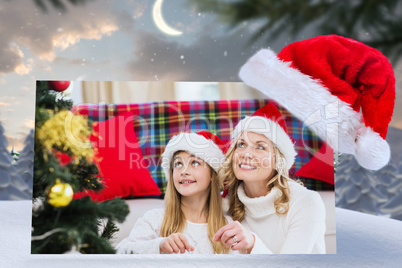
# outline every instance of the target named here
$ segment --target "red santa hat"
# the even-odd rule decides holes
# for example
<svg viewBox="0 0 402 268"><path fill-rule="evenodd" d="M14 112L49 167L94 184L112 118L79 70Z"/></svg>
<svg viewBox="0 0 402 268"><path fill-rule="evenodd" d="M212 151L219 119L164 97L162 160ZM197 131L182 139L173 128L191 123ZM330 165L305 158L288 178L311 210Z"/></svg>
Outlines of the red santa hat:
<svg viewBox="0 0 402 268"><path fill-rule="evenodd" d="M263 49L250 58L240 71L239 76L246 84L259 90L278 102L301 120L331 146L335 151L354 155L361 166L367 169L374 170L380 169L388 163L390 158L390 149L388 144L385 140L389 123L392 117L395 100L395 79L392 67L386 57L377 50L355 40L335 35L327 35L313 38L293 43L287 46L277 55L269 49Z"/></svg>
<svg viewBox="0 0 402 268"><path fill-rule="evenodd" d="M272 103L268 103L268 104L254 112L252 116L248 116L243 119L239 121L234 130L232 136L232 140L236 141L244 131L251 132L264 135L275 145L284 156L287 170L291 168L295 161L295 157L297 154L294 148L294 144L288 134L284 118L280 112ZM235 142L231 145L234 146Z"/></svg>
<svg viewBox="0 0 402 268"><path fill-rule="evenodd" d="M167 144L164 152L162 155L162 168L167 179L169 176L169 170L171 166L172 162L173 155L178 151L185 151L199 158L208 163L211 168L217 172L224 160L224 154L221 148L225 147L223 143L219 137L207 131L201 131L197 133L181 133L177 135L172 137Z"/></svg>

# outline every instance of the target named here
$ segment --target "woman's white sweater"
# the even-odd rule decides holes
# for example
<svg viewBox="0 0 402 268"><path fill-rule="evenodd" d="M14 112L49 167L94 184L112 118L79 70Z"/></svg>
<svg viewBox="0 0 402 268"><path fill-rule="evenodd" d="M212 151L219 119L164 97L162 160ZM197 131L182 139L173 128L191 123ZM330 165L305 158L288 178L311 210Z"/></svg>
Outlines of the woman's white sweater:
<svg viewBox="0 0 402 268"><path fill-rule="evenodd" d="M289 188L290 194L289 209L286 215L277 215L274 205L274 202L281 194L280 190L275 187L265 196L256 198L251 198L247 197L244 191L243 184L239 185L238 192L239 199L245 206L245 217L242 223L247 229L257 234L258 236L270 251L270 253L295 254L325 254L325 243L324 239L325 231L325 208L322 199L318 193L307 189L294 181L289 180ZM227 211L228 207L228 197L224 198L224 210Z"/></svg>

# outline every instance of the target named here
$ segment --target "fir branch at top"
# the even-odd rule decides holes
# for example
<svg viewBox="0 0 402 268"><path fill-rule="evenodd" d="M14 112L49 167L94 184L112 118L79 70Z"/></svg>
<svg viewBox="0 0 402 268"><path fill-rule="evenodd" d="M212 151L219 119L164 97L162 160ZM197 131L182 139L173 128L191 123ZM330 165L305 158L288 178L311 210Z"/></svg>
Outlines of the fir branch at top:
<svg viewBox="0 0 402 268"><path fill-rule="evenodd" d="M288 43L290 38L297 42L306 35L311 35L315 36L333 34L344 36L360 41L379 50L391 60L395 65L402 56L402 17L400 13L401 0L393 0L381 1L371 0L337 1L320 0L310 1L289 0L285 1L271 0L238 0L234 1L220 0L187 0L188 4L199 12L211 13L216 14L218 19L217 23L222 22L228 26L229 30L236 30L240 32L253 33L249 38L248 46L255 44L257 40L264 38L268 47L276 41L286 40Z"/></svg>
<svg viewBox="0 0 402 268"><path fill-rule="evenodd" d="M71 110L71 109L73 105L73 101L71 100L64 100L63 97L63 93L61 92L57 92L50 90L50 89L47 82L45 81L37 81L36 86L36 107L54 110L54 111L67 110Z"/></svg>

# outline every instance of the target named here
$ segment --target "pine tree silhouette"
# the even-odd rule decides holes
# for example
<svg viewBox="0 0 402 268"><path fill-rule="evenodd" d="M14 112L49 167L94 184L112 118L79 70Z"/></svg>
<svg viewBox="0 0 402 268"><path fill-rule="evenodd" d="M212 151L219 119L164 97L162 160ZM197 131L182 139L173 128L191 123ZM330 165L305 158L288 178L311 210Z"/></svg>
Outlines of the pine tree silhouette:
<svg viewBox="0 0 402 268"><path fill-rule="evenodd" d="M31 198L29 185L19 176L16 169L12 163L12 157L10 153L7 148L8 144L4 134L4 129L0 121L0 200L26 200Z"/></svg>

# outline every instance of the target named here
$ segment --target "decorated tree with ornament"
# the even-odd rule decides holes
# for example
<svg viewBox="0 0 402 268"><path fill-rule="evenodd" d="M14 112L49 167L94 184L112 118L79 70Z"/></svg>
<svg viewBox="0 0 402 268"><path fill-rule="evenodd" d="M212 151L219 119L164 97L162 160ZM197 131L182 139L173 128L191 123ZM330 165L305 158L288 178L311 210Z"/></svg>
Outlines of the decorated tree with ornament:
<svg viewBox="0 0 402 268"><path fill-rule="evenodd" d="M92 129L86 118L79 115L75 115L71 112L72 100L65 100L63 91L68 88L70 82L60 81L37 81L35 125L33 188L32 236L31 253L69 253L73 252L88 253L116 253L109 241L117 230L116 222L123 222L128 213L128 207L123 200L117 198L98 203L91 200L89 196L77 199L72 199L75 192L98 191L103 189L92 147L89 141Z"/></svg>

